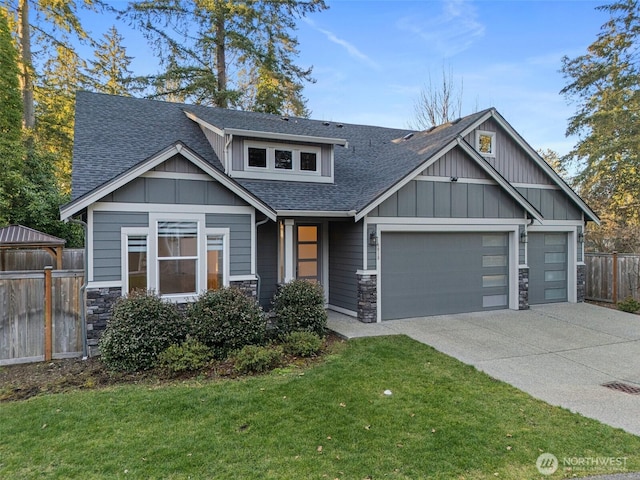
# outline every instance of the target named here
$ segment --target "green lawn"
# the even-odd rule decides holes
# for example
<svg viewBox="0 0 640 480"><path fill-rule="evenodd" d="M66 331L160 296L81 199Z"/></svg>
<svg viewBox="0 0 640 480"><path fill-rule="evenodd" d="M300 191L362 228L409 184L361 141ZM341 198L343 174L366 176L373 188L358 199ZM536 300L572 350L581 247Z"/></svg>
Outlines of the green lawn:
<svg viewBox="0 0 640 480"><path fill-rule="evenodd" d="M544 403L406 337L385 337L354 340L317 366L304 370L291 369L253 378L165 386L131 385L96 391L84 391L36 397L26 401L0 404L0 478L185 478L381 479L559 478L573 474L562 469L550 477L541 477L534 464L541 452L550 452L559 457L625 457L628 470L640 471L640 438ZM383 395L387 388L394 394ZM591 470L578 475L597 473Z"/></svg>

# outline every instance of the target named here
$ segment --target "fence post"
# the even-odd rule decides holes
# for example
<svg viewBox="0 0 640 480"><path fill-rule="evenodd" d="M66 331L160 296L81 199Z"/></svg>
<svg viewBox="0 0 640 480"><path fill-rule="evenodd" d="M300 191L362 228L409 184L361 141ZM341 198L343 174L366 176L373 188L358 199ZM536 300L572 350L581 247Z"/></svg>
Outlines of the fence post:
<svg viewBox="0 0 640 480"><path fill-rule="evenodd" d="M44 329L45 327L44 336L44 360L49 362L52 358L52 273L53 267L47 266L44 270L45 279L44 283L45 287L45 322Z"/></svg>
<svg viewBox="0 0 640 480"><path fill-rule="evenodd" d="M616 304L618 303L618 252L614 250L613 255L613 266L612 264L613 272L613 290L612 294L613 298L613 303Z"/></svg>

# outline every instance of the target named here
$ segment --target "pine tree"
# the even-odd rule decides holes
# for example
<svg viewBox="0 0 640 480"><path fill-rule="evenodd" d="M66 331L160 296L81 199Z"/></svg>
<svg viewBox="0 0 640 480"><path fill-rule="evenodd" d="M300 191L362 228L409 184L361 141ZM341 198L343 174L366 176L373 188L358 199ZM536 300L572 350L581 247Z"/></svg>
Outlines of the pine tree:
<svg viewBox="0 0 640 480"><path fill-rule="evenodd" d="M122 44L123 38L118 32L114 25L103 35L103 39L97 43L94 52L94 60L89 61L90 67L88 70L91 88L95 91L107 94L129 96L131 93L131 88L133 80L132 73L129 69L132 59L132 57L127 56L125 47Z"/></svg>
<svg viewBox="0 0 640 480"><path fill-rule="evenodd" d="M14 199L18 196L22 178L21 171L25 153L22 142L22 106L19 83L18 53L13 42L8 23L8 13L5 8L0 8L0 106L0 166L0 218L0 226L6 225L11 219L10 215Z"/></svg>
<svg viewBox="0 0 640 480"><path fill-rule="evenodd" d="M589 46L586 53L573 59L564 58L562 70L568 82L562 93L576 103L576 114L570 118L566 135L578 135L578 142L563 162L578 169L575 185L579 192L603 218L604 229L615 235L621 229L639 228L640 224L640 60L637 55L637 47L640 42L640 10L637 0L624 0L598 8L610 14L610 19L602 27L596 41Z"/></svg>
<svg viewBox="0 0 640 480"><path fill-rule="evenodd" d="M153 79L159 97L178 97L191 102L226 107L242 105L248 109L282 113L287 107L297 114L306 114L305 100L301 93L304 82L312 81L311 70L298 67L293 60L297 56L298 41L292 34L297 19L309 13L327 8L323 0L267 0L248 2L238 2L230 0L213 0L206 2L152 0L133 2L125 14L138 24L155 47L165 70Z"/></svg>

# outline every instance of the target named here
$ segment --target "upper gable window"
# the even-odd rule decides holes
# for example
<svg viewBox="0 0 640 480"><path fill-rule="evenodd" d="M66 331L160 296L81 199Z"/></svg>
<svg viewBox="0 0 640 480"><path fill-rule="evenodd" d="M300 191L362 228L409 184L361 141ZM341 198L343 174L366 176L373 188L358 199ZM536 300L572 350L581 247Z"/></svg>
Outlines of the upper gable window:
<svg viewBox="0 0 640 480"><path fill-rule="evenodd" d="M495 132L483 131L477 131L476 138L476 149L481 155L486 156L495 156L496 140L496 136Z"/></svg>
<svg viewBox="0 0 640 480"><path fill-rule="evenodd" d="M245 141L245 170L287 174L310 175L320 175L320 161L321 150L319 147L300 145L278 144L264 143L252 141Z"/></svg>

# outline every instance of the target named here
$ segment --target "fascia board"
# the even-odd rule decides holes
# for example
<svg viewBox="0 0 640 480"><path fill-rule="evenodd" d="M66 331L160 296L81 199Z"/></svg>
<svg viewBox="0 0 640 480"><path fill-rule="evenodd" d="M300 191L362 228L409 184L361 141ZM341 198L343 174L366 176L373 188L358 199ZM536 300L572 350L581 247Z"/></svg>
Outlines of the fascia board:
<svg viewBox="0 0 640 480"><path fill-rule="evenodd" d="M432 164L439 159L457 145L456 139L454 139L422 162L419 166L414 169L380 195L375 198L359 211L357 213L354 218L357 223L359 221L369 213L392 195L399 190Z"/></svg>
<svg viewBox="0 0 640 480"><path fill-rule="evenodd" d="M242 136L275 140L285 140L299 142L303 142L334 145L339 145L343 146L347 144L347 139L328 137L321 137L304 135L290 134L274 132L269 132L231 128L225 128L223 133Z"/></svg>
<svg viewBox="0 0 640 480"><path fill-rule="evenodd" d="M495 120L511 137L532 159L567 195L571 197L574 202L598 225L600 224L600 219L582 199L542 158L511 126L497 111L492 110L492 115Z"/></svg>

